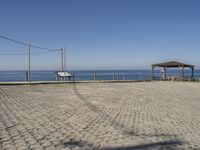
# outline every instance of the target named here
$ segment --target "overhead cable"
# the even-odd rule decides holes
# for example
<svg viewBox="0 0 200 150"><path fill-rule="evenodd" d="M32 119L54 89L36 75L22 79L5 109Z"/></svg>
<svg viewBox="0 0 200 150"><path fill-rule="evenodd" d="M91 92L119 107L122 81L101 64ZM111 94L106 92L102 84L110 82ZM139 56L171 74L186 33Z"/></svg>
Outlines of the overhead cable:
<svg viewBox="0 0 200 150"><path fill-rule="evenodd" d="M0 35L0 38L6 39L6 40L20 44L25 46L29 46L29 44L31 48L32 47L38 49L52 51L62 51L59 49L46 48L42 47L33 45L23 42L16 40L3 36Z"/></svg>
<svg viewBox="0 0 200 150"><path fill-rule="evenodd" d="M5 55L30 55L27 53L0 53L0 56ZM51 51L49 52L40 52L36 53L36 52L30 54L32 55L43 54L47 54L57 52L55 51Z"/></svg>

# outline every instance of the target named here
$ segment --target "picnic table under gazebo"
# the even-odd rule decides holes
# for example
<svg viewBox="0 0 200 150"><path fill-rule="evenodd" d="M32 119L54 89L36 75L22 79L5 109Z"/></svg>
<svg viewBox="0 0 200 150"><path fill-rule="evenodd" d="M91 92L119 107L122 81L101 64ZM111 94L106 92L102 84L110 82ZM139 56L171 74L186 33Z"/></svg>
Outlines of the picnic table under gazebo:
<svg viewBox="0 0 200 150"><path fill-rule="evenodd" d="M194 77L194 65L187 64L175 61L171 61L162 63L154 64L150 65L152 66L152 79L153 79L157 78L155 76L155 68L160 67L158 68L163 68L164 70L163 79L174 80L179 79L184 80L185 76L184 75L184 69L187 68L191 69L191 74L190 79L191 81ZM179 76L168 76L166 75L168 67L169 68L180 68L181 70L181 76L177 77Z"/></svg>

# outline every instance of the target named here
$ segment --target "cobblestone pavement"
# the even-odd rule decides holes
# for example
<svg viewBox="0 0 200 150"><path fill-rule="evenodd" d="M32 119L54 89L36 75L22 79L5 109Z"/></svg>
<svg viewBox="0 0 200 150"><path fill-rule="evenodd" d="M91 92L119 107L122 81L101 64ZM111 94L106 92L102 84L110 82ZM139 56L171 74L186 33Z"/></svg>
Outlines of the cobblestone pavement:
<svg viewBox="0 0 200 150"><path fill-rule="evenodd" d="M54 149L63 150L116 150L120 150L165 149L169 150L180 149L200 149L200 83L174 82L140 82L136 83L88 83L66 84L33 85L9 86L0 86L0 150L56 150Z"/></svg>

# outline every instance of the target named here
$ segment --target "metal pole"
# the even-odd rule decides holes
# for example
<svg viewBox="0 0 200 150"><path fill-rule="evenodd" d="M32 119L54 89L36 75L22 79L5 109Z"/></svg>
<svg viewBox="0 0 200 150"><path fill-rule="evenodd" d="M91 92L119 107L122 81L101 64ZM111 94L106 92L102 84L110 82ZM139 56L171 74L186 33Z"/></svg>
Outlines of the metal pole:
<svg viewBox="0 0 200 150"><path fill-rule="evenodd" d="M94 80L96 80L96 72L94 72Z"/></svg>
<svg viewBox="0 0 200 150"><path fill-rule="evenodd" d="M72 72L73 82L75 82L75 74L76 73Z"/></svg>
<svg viewBox="0 0 200 150"><path fill-rule="evenodd" d="M63 49L61 49L61 71L63 72L64 71L64 67L63 62L64 62L63 57Z"/></svg>
<svg viewBox="0 0 200 150"><path fill-rule="evenodd" d="M25 74L25 81L28 82L28 71L26 69Z"/></svg>
<svg viewBox="0 0 200 150"><path fill-rule="evenodd" d="M164 67L164 80L166 77L166 67Z"/></svg>
<svg viewBox="0 0 200 150"><path fill-rule="evenodd" d="M66 75L66 48L64 48L64 70L65 74L63 75ZM66 76L64 76L64 80L66 80ZM69 78L70 80L70 77Z"/></svg>
<svg viewBox="0 0 200 150"><path fill-rule="evenodd" d="M182 65L182 78L184 78L184 67Z"/></svg>
<svg viewBox="0 0 200 150"><path fill-rule="evenodd" d="M193 80L194 76L194 67L192 67L192 75L191 77Z"/></svg>
<svg viewBox="0 0 200 150"><path fill-rule="evenodd" d="M152 80L154 80L154 71L155 67L153 65L152 67Z"/></svg>
<svg viewBox="0 0 200 150"><path fill-rule="evenodd" d="M30 58L31 60L31 47L29 43L29 58L28 71L28 83L30 83L30 73L31 65L30 67L31 63L30 65L31 61Z"/></svg>
<svg viewBox="0 0 200 150"><path fill-rule="evenodd" d="M67 64L67 51L65 47L65 72L66 70L67 65L66 67Z"/></svg>
<svg viewBox="0 0 200 150"><path fill-rule="evenodd" d="M64 68L63 61L64 63L63 58L63 48L60 49L61 53L61 72L63 72ZM63 80L61 76L60 78L61 82Z"/></svg>

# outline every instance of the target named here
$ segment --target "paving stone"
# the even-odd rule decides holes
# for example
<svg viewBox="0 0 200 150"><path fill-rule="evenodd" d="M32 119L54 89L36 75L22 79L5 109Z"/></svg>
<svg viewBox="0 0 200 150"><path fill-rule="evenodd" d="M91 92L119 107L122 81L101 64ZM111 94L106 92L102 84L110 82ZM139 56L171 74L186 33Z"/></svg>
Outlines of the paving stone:
<svg viewBox="0 0 200 150"><path fill-rule="evenodd" d="M20 86L0 86L0 149L5 150L43 150L41 149L49 150L53 149L64 150L70 149L93 150L105 150L109 148L118 149L161 149L165 150L172 149L200 149L200 100L199 83L179 82L141 82L139 83L100 83L64 84L37 85L31 86L24 85Z"/></svg>

